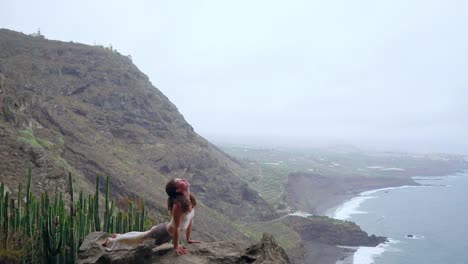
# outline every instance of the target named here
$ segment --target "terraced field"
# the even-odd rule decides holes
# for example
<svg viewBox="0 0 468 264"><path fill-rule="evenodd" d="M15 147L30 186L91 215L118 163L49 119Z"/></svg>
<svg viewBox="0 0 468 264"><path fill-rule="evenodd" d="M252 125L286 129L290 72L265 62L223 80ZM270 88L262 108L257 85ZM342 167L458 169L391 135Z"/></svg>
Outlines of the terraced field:
<svg viewBox="0 0 468 264"><path fill-rule="evenodd" d="M286 207L286 203L284 201L284 193L285 187L287 183L287 176L291 170L286 165L280 164L276 165L268 164L255 164L258 170L259 179L256 183L252 183L252 187L256 189L260 194L263 198L271 204L275 205L277 209L283 209Z"/></svg>

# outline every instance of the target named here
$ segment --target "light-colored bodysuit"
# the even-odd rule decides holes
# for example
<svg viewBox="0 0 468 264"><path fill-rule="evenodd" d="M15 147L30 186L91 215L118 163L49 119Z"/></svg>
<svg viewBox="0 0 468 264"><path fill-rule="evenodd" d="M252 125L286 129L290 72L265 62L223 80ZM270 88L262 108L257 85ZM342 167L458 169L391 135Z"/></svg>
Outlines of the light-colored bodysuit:
<svg viewBox="0 0 468 264"><path fill-rule="evenodd" d="M113 251L117 250L130 249L137 245L142 244L146 240L151 239L155 239L156 246L168 242L172 239L172 235L170 232L174 233L176 226L172 217L169 223L164 223L157 226L153 226L150 230L142 232L135 231L122 234L117 234L115 238L109 237L106 242L106 246L105 247L107 251ZM180 233L186 230L194 216L194 208L188 213L182 215L180 227Z"/></svg>

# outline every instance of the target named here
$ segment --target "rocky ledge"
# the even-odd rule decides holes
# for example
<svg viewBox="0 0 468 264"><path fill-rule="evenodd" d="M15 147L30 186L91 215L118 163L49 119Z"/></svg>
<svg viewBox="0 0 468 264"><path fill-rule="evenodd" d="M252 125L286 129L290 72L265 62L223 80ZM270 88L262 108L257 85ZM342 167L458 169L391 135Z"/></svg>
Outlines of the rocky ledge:
<svg viewBox="0 0 468 264"><path fill-rule="evenodd" d="M290 263L289 259L285 252L281 247L277 245L272 235L264 234L262 240L258 243L245 248L245 246L239 243L226 241L188 245L189 254L182 256L178 256L174 251L171 244L166 244L156 247L152 245L151 240L130 250L123 250L112 252L107 252L100 244L109 234L102 232L94 232L86 236L80 248L77 263L80 264L110 264L137 263L141 264L152 263L171 264L186 263L190 264L209 263L239 264L246 263L271 263L286 264Z"/></svg>

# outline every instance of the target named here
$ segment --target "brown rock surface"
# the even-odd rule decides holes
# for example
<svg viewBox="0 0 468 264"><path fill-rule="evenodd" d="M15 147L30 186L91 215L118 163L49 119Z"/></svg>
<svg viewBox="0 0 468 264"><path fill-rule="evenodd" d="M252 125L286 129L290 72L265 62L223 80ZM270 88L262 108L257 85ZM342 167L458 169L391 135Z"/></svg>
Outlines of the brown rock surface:
<svg viewBox="0 0 468 264"><path fill-rule="evenodd" d="M260 242L249 247L245 248L244 244L226 241L196 244L188 245L189 255L178 256L174 251L171 244L164 244L160 246L152 248L151 240L147 241L144 245L137 246L130 250L123 250L112 252L106 252L99 244L109 235L103 232L94 232L85 237L84 241L80 248L77 264L102 264L139 263L143 264L148 263L175 264L184 263L195 264L222 263L227 264L258 263L285 264L290 263L288 258L283 249L277 245L271 235L265 234Z"/></svg>

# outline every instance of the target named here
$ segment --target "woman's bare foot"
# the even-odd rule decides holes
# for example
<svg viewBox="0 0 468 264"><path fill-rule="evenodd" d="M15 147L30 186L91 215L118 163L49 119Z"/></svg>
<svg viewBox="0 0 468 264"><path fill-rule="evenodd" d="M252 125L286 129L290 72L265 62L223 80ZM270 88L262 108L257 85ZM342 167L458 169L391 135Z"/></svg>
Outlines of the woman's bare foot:
<svg viewBox="0 0 468 264"><path fill-rule="evenodd" d="M108 239L107 237L104 241L104 242L101 243L101 246L106 247L106 246L108 242L109 237Z"/></svg>
<svg viewBox="0 0 468 264"><path fill-rule="evenodd" d="M104 242L100 244L104 247L105 247L109 241L109 237L108 237L104 240ZM117 236L117 234L115 233L111 235L111 238L115 239Z"/></svg>

